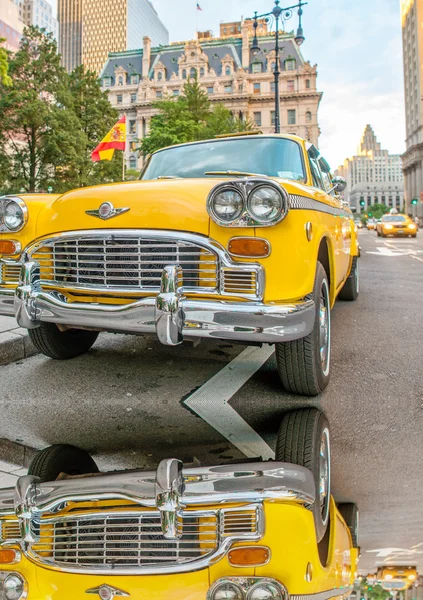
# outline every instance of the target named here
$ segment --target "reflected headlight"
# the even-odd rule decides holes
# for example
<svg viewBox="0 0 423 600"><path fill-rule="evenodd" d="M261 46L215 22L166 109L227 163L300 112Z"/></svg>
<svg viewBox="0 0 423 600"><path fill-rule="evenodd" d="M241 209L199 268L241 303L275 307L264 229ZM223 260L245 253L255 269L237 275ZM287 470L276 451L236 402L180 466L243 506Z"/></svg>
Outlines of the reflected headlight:
<svg viewBox="0 0 423 600"><path fill-rule="evenodd" d="M275 187L263 185L254 189L248 197L247 206L248 211L253 218L259 223L267 224L279 221L281 217L286 211L286 203L280 192Z"/></svg>
<svg viewBox="0 0 423 600"><path fill-rule="evenodd" d="M26 223L28 214L27 208L25 202L19 198L5 197L0 200L0 231L9 231L16 232L23 228Z"/></svg>
<svg viewBox="0 0 423 600"><path fill-rule="evenodd" d="M228 188L220 191L213 196L210 207L217 219L226 223L230 223L240 217L244 206L243 198L240 192L232 188Z"/></svg>

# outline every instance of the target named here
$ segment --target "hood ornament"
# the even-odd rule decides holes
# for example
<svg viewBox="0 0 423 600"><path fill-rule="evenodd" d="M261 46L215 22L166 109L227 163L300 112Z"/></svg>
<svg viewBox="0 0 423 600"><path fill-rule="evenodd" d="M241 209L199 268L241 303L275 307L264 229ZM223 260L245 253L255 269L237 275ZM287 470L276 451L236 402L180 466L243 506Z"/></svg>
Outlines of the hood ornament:
<svg viewBox="0 0 423 600"><path fill-rule="evenodd" d="M167 539L175 540L181 538L182 534L182 528L181 515L183 506L181 500L185 487L183 475L183 466L182 462L176 459L165 459L160 462L157 469L155 486L156 500L156 505L160 512L162 532L163 536Z"/></svg>
<svg viewBox="0 0 423 600"><path fill-rule="evenodd" d="M106 584L103 584L98 587L86 590L85 594L97 594L101 600L112 600L117 596L124 596L128 597L130 594L122 590L113 587Z"/></svg>
<svg viewBox="0 0 423 600"><path fill-rule="evenodd" d="M114 217L129 211L131 208L115 208L111 202L103 202L97 210L87 210L86 213L87 215L97 217L103 220L106 220Z"/></svg>

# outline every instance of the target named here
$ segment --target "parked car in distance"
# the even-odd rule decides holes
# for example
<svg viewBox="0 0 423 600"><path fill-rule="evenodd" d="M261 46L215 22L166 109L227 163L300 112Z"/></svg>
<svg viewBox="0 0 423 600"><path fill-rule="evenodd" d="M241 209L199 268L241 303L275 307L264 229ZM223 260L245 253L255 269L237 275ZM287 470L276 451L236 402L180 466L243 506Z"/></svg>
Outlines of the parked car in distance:
<svg viewBox="0 0 423 600"><path fill-rule="evenodd" d="M410 217L404 214L395 213L393 214L388 214L383 216L380 223L377 226L376 230L378 236L385 237L389 236L400 237L417 237L417 226Z"/></svg>
<svg viewBox="0 0 423 600"><path fill-rule="evenodd" d="M283 134L233 136L171 147L156 152L149 158L140 180L74 190L59 197L51 195L7 197L0 200L0 269L0 314L15 316L20 326L28 329L32 342L40 352L54 359L69 359L89 350L101 331L156 335L162 344L173 345L205 338L255 344L273 343L281 382L286 391L303 395L317 395L327 386L330 376L331 310L337 297L355 301L359 291L357 258L359 251L352 211L343 205L337 193L345 189L345 180L331 177L329 166L313 145L297 137Z"/></svg>
<svg viewBox="0 0 423 600"><path fill-rule="evenodd" d="M367 230L375 230L376 228L376 220L372 218L367 220L366 225Z"/></svg>
<svg viewBox="0 0 423 600"><path fill-rule="evenodd" d="M0 490L0 564L3 588L14 589L13 599L40 598L67 600L89 597L105 599L123 596L161 600L278 600L320 598L346 598L351 592L356 573L358 556L358 510L355 504L336 504L331 494L329 425L324 414L313 407L287 412L281 423L274 461L208 466L185 466L177 459L163 460L156 470L130 471L100 474L90 454L71 446L59 445L50 447L36 455L27 475L19 479L14 489Z"/></svg>

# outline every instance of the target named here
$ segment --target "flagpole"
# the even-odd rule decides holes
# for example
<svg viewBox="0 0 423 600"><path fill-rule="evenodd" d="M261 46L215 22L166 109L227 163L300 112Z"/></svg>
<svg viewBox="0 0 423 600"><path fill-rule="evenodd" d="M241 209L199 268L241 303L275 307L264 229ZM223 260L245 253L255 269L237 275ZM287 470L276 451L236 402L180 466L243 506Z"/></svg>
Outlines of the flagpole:
<svg viewBox="0 0 423 600"><path fill-rule="evenodd" d="M125 149L123 152L122 170L122 181L125 181Z"/></svg>
<svg viewBox="0 0 423 600"><path fill-rule="evenodd" d="M196 38L198 41L198 11L199 13L198 8L198 3L196 3Z"/></svg>

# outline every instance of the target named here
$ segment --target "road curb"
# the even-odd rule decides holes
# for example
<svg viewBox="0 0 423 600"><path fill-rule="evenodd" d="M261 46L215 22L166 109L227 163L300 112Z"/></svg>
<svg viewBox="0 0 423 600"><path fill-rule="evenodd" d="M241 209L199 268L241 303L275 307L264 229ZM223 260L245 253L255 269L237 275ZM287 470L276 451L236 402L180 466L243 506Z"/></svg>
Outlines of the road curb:
<svg viewBox="0 0 423 600"><path fill-rule="evenodd" d="M28 335L27 330L21 328L17 328L0 333L0 365L6 365L12 362L26 358L37 353L36 349L33 345Z"/></svg>
<svg viewBox="0 0 423 600"><path fill-rule="evenodd" d="M13 442L3 438L0 438L0 488L10 487L14 486L19 476L27 475L27 471L36 450L27 446Z"/></svg>

